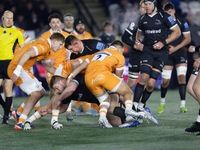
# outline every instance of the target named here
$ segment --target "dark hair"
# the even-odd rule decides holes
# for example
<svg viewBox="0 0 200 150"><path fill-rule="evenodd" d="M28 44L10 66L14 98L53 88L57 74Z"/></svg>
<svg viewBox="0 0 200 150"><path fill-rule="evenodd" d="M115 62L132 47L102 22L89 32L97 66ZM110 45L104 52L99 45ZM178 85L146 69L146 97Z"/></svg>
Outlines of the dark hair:
<svg viewBox="0 0 200 150"><path fill-rule="evenodd" d="M52 77L50 81L50 86L53 90L53 85L61 79L65 77L55 75L53 76Z"/></svg>
<svg viewBox="0 0 200 150"><path fill-rule="evenodd" d="M170 2L166 3L163 7L164 12L165 11L168 11L170 9L175 9L174 5Z"/></svg>
<svg viewBox="0 0 200 150"><path fill-rule="evenodd" d="M65 36L62 34L58 32L54 32L50 37L50 41L51 40L55 39L62 42L63 44L65 41Z"/></svg>
<svg viewBox="0 0 200 150"><path fill-rule="evenodd" d="M55 13L51 14L48 18L49 24L53 18L58 18L62 23L62 16L57 13Z"/></svg>
<svg viewBox="0 0 200 150"><path fill-rule="evenodd" d="M65 46L64 44L65 48L68 48L68 46L72 45L74 41L80 40L78 38L73 35L68 35L65 40Z"/></svg>
<svg viewBox="0 0 200 150"><path fill-rule="evenodd" d="M107 21L103 22L103 27L108 26L108 25L113 26L112 22L109 20L105 20Z"/></svg>
<svg viewBox="0 0 200 150"><path fill-rule="evenodd" d="M116 46L114 47L119 46L123 48L124 47L123 43L119 40L116 40L112 42L111 45L112 46Z"/></svg>

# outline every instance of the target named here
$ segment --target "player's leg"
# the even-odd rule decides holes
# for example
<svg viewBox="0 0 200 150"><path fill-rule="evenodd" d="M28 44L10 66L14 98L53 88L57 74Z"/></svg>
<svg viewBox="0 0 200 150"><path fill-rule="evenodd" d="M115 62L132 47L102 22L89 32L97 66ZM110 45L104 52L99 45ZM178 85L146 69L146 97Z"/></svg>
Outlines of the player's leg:
<svg viewBox="0 0 200 150"><path fill-rule="evenodd" d="M180 107L180 112L182 113L186 113L188 111L185 106L186 89L186 79L187 67L187 63L180 63L182 64L177 64L176 67L178 80L179 86L179 93L181 102Z"/></svg>
<svg viewBox="0 0 200 150"><path fill-rule="evenodd" d="M200 74L198 74L195 81L193 86L194 92L195 96L196 94L198 105L199 103L199 110L197 120L191 127L185 129L186 132L199 132L200 130L200 90L199 86L200 82ZM200 133L196 134L199 135L200 135Z"/></svg>
<svg viewBox="0 0 200 150"><path fill-rule="evenodd" d="M187 92L192 96L193 96L194 99L197 100L197 98L194 92L193 86L195 81L198 74L198 73L199 72L194 69L191 75L187 84Z"/></svg>
<svg viewBox="0 0 200 150"><path fill-rule="evenodd" d="M172 72L173 68L173 66L171 65L165 65L165 67L163 69L162 74L161 72L162 76L161 91L161 98L159 106L157 111L158 113L162 113L164 112L165 100L166 95L168 88L171 77Z"/></svg>

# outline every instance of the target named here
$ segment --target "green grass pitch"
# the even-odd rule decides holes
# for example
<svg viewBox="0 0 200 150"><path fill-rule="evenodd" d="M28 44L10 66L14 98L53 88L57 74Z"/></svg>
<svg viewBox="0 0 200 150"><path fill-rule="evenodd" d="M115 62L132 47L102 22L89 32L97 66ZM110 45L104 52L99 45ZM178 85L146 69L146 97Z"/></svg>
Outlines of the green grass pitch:
<svg viewBox="0 0 200 150"><path fill-rule="evenodd" d="M72 112L74 120L70 122L66 120L65 114L61 114L58 121L63 124L64 128L60 130L54 130L50 128L50 114L32 123L36 128L33 130L23 131L25 130L14 130L15 120L9 120L9 125L0 125L0 150L41 150L100 150L104 149L109 150L150 150L196 150L200 148L200 137L195 134L185 133L184 128L191 126L194 121L196 121L199 107L197 102L187 93L186 96L186 107L189 112L185 114L179 113L180 109L180 103L178 90L172 90L167 93L165 109L163 114L158 114L157 110L160 100L160 91L154 91L147 103L147 107L149 107L160 123L157 125L152 122L147 123L147 121L145 121L137 127L127 128L120 129L122 128L115 127L112 129L102 129L98 124L98 116L75 116L74 112ZM26 97L22 97L20 98L14 98L14 109L18 108L20 104L24 101ZM49 101L48 96L41 99L41 106ZM3 110L0 108L0 114L3 114Z"/></svg>

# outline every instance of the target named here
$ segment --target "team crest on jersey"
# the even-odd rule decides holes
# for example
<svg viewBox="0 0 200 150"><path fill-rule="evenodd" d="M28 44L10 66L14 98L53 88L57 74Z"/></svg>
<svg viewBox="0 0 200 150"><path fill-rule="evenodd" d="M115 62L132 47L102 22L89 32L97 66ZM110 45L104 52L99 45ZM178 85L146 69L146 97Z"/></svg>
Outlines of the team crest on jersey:
<svg viewBox="0 0 200 150"><path fill-rule="evenodd" d="M96 49L101 50L105 49L105 44L104 44L100 42L98 42L96 46Z"/></svg>
<svg viewBox="0 0 200 150"><path fill-rule="evenodd" d="M173 24L174 24L175 21L174 20L172 16L169 16L168 19L172 25Z"/></svg>
<svg viewBox="0 0 200 150"><path fill-rule="evenodd" d="M156 20L155 24L157 25L161 25L161 21L157 19Z"/></svg>
<svg viewBox="0 0 200 150"><path fill-rule="evenodd" d="M133 30L135 25L135 24L136 23L132 22L129 27L132 31Z"/></svg>

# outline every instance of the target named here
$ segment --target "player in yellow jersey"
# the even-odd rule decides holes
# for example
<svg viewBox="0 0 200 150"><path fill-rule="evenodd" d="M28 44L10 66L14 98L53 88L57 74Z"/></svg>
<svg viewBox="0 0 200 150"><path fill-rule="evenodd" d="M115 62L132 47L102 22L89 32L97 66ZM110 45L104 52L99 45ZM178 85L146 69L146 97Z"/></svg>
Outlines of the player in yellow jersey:
<svg viewBox="0 0 200 150"><path fill-rule="evenodd" d="M79 39L82 40L91 39L93 38L91 34L89 32L85 31L85 23L83 19L81 18L79 18L75 20L74 23L74 30L70 33L75 36ZM98 112L99 108L96 104L90 104L86 102L83 102L86 112L86 114L91 115L98 115L98 113L96 113L92 113L92 108L96 109L97 112ZM76 114L78 115L82 115L82 114L79 110L80 105L79 107L79 105L82 103L80 101L76 101L75 105L74 103L75 108L78 108L78 109L75 110L77 111Z"/></svg>
<svg viewBox="0 0 200 150"><path fill-rule="evenodd" d="M23 125L22 124L27 118L27 117L36 103L37 103L40 98L44 96L45 92L45 91L41 84L30 71L31 67L38 61L42 61L42 63L45 69L49 72L54 73L55 69L56 68L52 66L50 59L50 54L51 50L55 52L57 52L63 45L65 38L61 33L56 32L51 35L49 39L46 40L40 39L26 45L18 52L16 54L10 63L8 69L8 74L9 76L15 84L21 88L28 96L24 103L25 105L21 114L19 114L19 112L14 111L11 113L16 115L13 115L18 123L16 124L14 129L19 130L23 129Z"/></svg>
<svg viewBox="0 0 200 150"><path fill-rule="evenodd" d="M125 62L125 58L122 54L124 49L124 47L121 41L117 40L111 43L111 47L96 53L89 63L85 61L79 66L69 75L68 80L67 82L70 83L71 79L73 79L78 73L84 69L86 69L85 76L85 82L88 88L91 92L98 100L100 104L100 111L99 123L102 127L107 128L112 128L112 125L109 123L107 117L106 119L108 108L110 107L110 103L114 100L116 101L118 99L111 99L107 91L114 93L116 92L117 93L123 96L126 109L125 108L125 112L126 116L131 116L136 118L139 117L143 117L146 115L143 113L138 113L132 109L133 104L132 97L133 99L133 94L131 90L127 84L121 79ZM115 74L112 73L114 72Z"/></svg>
<svg viewBox="0 0 200 150"><path fill-rule="evenodd" d="M3 21L2 25L0 27L0 71L0 84L1 86L4 80L4 91L6 99L5 101L4 108L4 115L2 124L8 124L8 121L10 109L12 102L12 92L13 84L7 74L7 70L8 66L14 55L13 55L16 43L18 42L21 48L24 44L24 41L22 33L20 31L13 27L13 13L10 11L5 11L2 17L2 21ZM0 95L0 101L3 101L2 97Z"/></svg>

